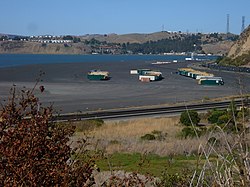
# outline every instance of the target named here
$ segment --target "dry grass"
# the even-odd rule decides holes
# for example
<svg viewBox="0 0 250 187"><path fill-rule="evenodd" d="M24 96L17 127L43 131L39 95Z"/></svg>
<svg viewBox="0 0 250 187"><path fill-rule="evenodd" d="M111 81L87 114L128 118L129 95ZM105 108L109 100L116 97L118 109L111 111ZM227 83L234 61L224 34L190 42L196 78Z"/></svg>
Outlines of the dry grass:
<svg viewBox="0 0 250 187"><path fill-rule="evenodd" d="M206 137L199 138L199 140L195 139L181 139L178 135L183 127L179 123L179 117L172 117L170 118L149 118L132 120L124 121L113 121L107 122L102 126L88 132L88 136L92 137L91 140L92 143L98 142L97 148L103 150L107 153L111 154L115 152L138 153L151 153L163 156L170 155L190 154L197 151L200 143L206 141ZM153 131L157 131L164 135L164 140L141 141L141 137L147 134L152 134ZM75 138L83 136L83 132L79 132L75 134Z"/></svg>

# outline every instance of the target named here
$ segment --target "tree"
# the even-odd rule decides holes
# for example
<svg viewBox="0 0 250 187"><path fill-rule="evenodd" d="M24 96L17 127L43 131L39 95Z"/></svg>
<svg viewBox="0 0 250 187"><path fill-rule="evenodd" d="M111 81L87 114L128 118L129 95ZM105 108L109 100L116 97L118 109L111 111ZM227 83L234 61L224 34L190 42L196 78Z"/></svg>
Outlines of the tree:
<svg viewBox="0 0 250 187"><path fill-rule="evenodd" d="M63 40L73 40L73 37L69 35L65 35L67 36L63 36Z"/></svg>
<svg viewBox="0 0 250 187"><path fill-rule="evenodd" d="M180 118L180 122L184 125L187 126L191 126L192 124L194 125L198 125L199 121L200 123L200 118L197 112L193 110L188 110L183 112L182 113Z"/></svg>
<svg viewBox="0 0 250 187"><path fill-rule="evenodd" d="M53 111L52 107L42 107L38 98L35 97L33 93L34 89L30 91L22 90L22 95L17 96L15 86L11 91L11 96L7 103L3 107L0 116L0 186L83 186L86 182L91 181L91 176L93 168L93 162L89 161L85 161L83 162L75 156L74 160L72 156L77 150L74 150L68 145L69 137L73 135L74 131L74 126L69 126L59 125L53 121L52 111Z"/></svg>

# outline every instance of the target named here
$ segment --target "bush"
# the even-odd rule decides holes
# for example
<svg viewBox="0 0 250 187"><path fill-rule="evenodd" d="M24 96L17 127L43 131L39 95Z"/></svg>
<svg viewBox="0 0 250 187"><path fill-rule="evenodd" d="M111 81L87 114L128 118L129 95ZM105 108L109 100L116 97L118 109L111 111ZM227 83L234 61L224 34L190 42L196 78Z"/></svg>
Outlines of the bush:
<svg viewBox="0 0 250 187"><path fill-rule="evenodd" d="M208 117L208 121L213 124L217 123L220 116L226 115L227 113L227 111L225 110L216 110L216 109L209 112L210 113Z"/></svg>
<svg viewBox="0 0 250 187"><path fill-rule="evenodd" d="M153 130L155 131L152 131L152 133L155 137L156 140L162 141L166 139L167 133L163 133L162 131Z"/></svg>
<svg viewBox="0 0 250 187"><path fill-rule="evenodd" d="M71 157L77 153L82 154L83 150L81 148L72 150L68 143L70 138L74 132L74 127L62 125L53 122L52 115L53 110L52 107L42 107L38 99L33 95L32 91L23 90L21 95L17 97L15 87L11 91L12 95L6 105L4 105L1 113L0 114L0 160L0 186L78 186L87 182L93 181L92 174L94 164L92 160L85 160L84 162L78 159L77 156ZM84 147L85 141L79 146Z"/></svg>
<svg viewBox="0 0 250 187"><path fill-rule="evenodd" d="M199 137L203 135L204 133L205 135L206 129L207 128L194 127L196 128L190 127L187 127L183 128L180 134L181 137L184 138L189 138L187 137L193 138L198 136Z"/></svg>
<svg viewBox="0 0 250 187"><path fill-rule="evenodd" d="M154 140L157 138L152 134L146 134L143 136L141 136L141 140Z"/></svg>
<svg viewBox="0 0 250 187"><path fill-rule="evenodd" d="M226 114L225 114L221 116L220 115L217 121L218 126L219 125L228 123L230 119L228 115Z"/></svg>
<svg viewBox="0 0 250 187"><path fill-rule="evenodd" d="M182 112L180 119L180 121L183 125L187 126L196 125L200 122L200 118L197 112L193 110L189 110L191 111L186 111Z"/></svg>

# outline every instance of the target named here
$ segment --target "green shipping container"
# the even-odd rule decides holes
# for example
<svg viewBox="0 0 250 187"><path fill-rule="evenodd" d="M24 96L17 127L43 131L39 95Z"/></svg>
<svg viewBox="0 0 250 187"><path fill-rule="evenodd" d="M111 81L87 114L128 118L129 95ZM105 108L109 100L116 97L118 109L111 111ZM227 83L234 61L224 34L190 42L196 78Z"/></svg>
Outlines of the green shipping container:
<svg viewBox="0 0 250 187"><path fill-rule="evenodd" d="M138 69L138 74L140 75L144 75L148 72L152 70L149 69Z"/></svg>
<svg viewBox="0 0 250 187"><path fill-rule="evenodd" d="M107 80L110 78L105 75L87 75L87 78L90 80Z"/></svg>
<svg viewBox="0 0 250 187"><path fill-rule="evenodd" d="M224 82L222 80L216 79L201 79L199 83L199 84L204 85L224 85Z"/></svg>

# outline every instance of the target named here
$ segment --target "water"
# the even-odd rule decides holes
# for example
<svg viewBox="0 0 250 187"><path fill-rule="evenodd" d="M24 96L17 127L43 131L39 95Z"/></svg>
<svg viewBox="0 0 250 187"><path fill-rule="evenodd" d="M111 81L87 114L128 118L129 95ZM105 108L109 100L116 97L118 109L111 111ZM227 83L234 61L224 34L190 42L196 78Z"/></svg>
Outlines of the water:
<svg viewBox="0 0 250 187"><path fill-rule="evenodd" d="M3 67L19 66L31 64L42 64L63 63L74 63L95 62L116 62L137 61L171 61L175 60L180 61L184 61L188 56L165 55L46 55L18 54L1 54L0 57L0 68ZM208 60L212 60L218 58L215 56L198 56L197 58L204 60L206 59Z"/></svg>

